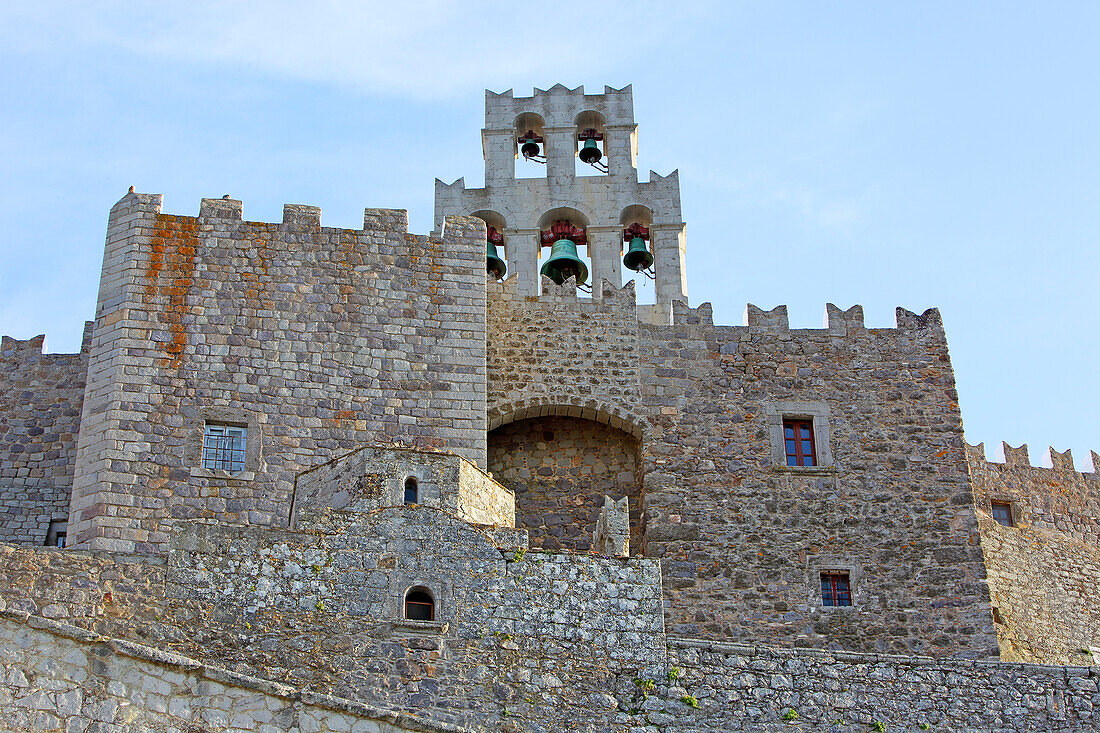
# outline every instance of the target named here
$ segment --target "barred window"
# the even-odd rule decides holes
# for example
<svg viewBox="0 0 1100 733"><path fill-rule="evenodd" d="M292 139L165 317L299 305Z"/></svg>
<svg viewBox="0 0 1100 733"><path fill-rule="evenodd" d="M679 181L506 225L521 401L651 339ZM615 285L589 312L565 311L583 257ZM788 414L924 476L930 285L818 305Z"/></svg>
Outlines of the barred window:
<svg viewBox="0 0 1100 733"><path fill-rule="evenodd" d="M242 472L245 468L245 454L247 435L246 427L223 424L206 423L204 433L202 467L206 469L213 470L222 470L232 472Z"/></svg>
<svg viewBox="0 0 1100 733"><path fill-rule="evenodd" d="M829 572L821 574L822 602L824 606L852 606L849 574L845 572Z"/></svg>

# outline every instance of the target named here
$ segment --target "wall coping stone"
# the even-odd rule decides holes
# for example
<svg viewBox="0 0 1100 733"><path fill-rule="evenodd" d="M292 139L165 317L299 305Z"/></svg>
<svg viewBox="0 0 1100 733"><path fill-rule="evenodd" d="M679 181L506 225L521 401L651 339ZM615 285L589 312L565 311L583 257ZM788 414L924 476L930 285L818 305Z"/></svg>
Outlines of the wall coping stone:
<svg viewBox="0 0 1100 733"><path fill-rule="evenodd" d="M0 608L0 617L26 625L31 628L89 644L101 644L117 654L150 663L195 673L211 681L250 690L335 711L381 721L428 733L473 733L469 728L426 719L406 713L376 707L349 699L297 688L261 678L239 673L220 667L204 664L198 661L178 654L122 639L106 637L69 624L15 610Z"/></svg>

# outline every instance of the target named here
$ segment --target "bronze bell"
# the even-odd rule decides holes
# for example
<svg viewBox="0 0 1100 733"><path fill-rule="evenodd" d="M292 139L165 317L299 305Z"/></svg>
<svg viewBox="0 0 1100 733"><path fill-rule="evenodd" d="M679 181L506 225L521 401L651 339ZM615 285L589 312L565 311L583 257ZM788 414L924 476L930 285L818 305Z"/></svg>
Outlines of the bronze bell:
<svg viewBox="0 0 1100 733"><path fill-rule="evenodd" d="M539 272L561 286L569 277L575 277L578 285L584 284L588 276L588 270L586 264L578 257L576 245L571 239L560 239L552 244L551 254Z"/></svg>

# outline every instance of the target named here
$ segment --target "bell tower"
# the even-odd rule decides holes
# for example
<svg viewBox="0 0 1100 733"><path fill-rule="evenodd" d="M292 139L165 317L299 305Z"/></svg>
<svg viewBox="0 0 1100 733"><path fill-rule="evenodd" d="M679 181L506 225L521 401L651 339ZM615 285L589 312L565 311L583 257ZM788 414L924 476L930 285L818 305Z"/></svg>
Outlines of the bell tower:
<svg viewBox="0 0 1100 733"><path fill-rule="evenodd" d="M521 295L538 295L541 275L560 283L571 277L598 296L605 280L621 288L624 266L646 273L655 280L656 304L638 307L641 320L668 324L673 301L687 302L685 267L685 225L682 219L677 171L663 177L651 171L649 182L637 181L637 133L630 85L618 90L605 86L603 94L585 94L583 86L571 90L559 84L545 91L536 89L531 97L514 97L511 89L500 94L486 91L485 124L482 135L485 175L485 188L467 189L462 178L449 185L435 180L435 229L438 234L447 215L467 215L482 218L489 228L487 270L494 278L506 271ZM546 167L544 177L517 178L516 160ZM506 264L499 261L501 244Z"/></svg>

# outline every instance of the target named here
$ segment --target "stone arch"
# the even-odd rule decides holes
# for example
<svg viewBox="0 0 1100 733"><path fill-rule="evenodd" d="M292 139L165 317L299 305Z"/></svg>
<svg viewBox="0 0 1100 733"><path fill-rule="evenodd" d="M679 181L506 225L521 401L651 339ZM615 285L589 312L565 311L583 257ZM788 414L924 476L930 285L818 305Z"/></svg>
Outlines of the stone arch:
<svg viewBox="0 0 1100 733"><path fill-rule="evenodd" d="M487 414L489 431L514 421L536 417L557 416L581 418L608 425L632 435L643 442L650 427L649 421L631 410L613 405L591 398L555 395L541 395L497 403L489 408Z"/></svg>
<svg viewBox="0 0 1100 733"><path fill-rule="evenodd" d="M578 131L588 128L593 128L602 132L606 124L606 119L603 114L595 110L584 110L577 113L574 119L574 124Z"/></svg>
<svg viewBox="0 0 1100 733"><path fill-rule="evenodd" d="M557 220L566 219L579 228L587 228L593 218L591 213L578 208L562 206L545 211L531 222L532 226L540 230L547 228Z"/></svg>
<svg viewBox="0 0 1100 733"><path fill-rule="evenodd" d="M648 228L653 222L653 212L649 207L642 204L630 204L622 209L620 213L619 222L624 227L636 222Z"/></svg>

